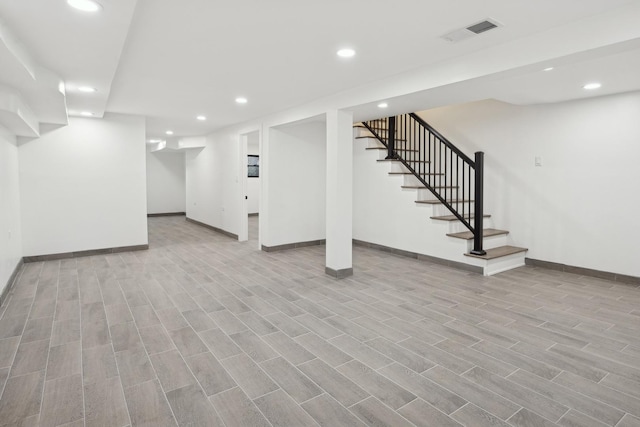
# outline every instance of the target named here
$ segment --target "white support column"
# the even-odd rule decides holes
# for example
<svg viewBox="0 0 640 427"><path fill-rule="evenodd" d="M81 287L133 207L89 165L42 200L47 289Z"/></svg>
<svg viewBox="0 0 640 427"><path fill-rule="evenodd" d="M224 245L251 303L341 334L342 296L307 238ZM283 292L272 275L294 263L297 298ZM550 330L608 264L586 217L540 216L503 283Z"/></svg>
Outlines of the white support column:
<svg viewBox="0 0 640 427"><path fill-rule="evenodd" d="M331 110L326 113L327 139L326 192L326 265L325 272L334 277L340 278L349 276L353 274L352 261L352 227L353 147L353 117L352 113L338 110Z"/></svg>
<svg viewBox="0 0 640 427"><path fill-rule="evenodd" d="M261 187L260 192L260 213L258 218L259 226L259 248L270 243L270 228L269 224L270 212L269 198L271 189L270 182L271 175L269 170L270 154L270 128L262 124L260 133L261 137L259 158L260 166L259 170Z"/></svg>

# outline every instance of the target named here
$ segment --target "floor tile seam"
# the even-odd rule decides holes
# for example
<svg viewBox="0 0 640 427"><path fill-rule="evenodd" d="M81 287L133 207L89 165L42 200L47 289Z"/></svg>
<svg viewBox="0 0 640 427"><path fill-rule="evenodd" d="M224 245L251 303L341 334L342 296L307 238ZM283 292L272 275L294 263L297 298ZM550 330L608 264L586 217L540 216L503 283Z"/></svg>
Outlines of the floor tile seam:
<svg viewBox="0 0 640 427"><path fill-rule="evenodd" d="M290 397L295 401L295 400L287 391L282 388L279 384L261 365L261 364L270 360L278 359L276 358L280 357L289 364L301 375L306 378L317 387L324 392L328 392L318 384L312 379L307 376L299 367L304 364L311 362L316 359L321 360L319 357L291 338L292 342L293 341L311 354L315 356L314 358L296 365L290 361L275 348L267 342L263 340L278 356L260 362L256 362L249 354L236 343L241 349L245 355L246 355L260 368L263 373Z"/></svg>
<svg viewBox="0 0 640 427"><path fill-rule="evenodd" d="M109 339L109 343L113 356L113 361L116 368L117 376L122 398L124 402L128 420L130 425L132 424L131 415L129 409L129 404L127 401L124 391L125 388L122 382L122 377L120 373L120 368L117 362L115 349L111 335L111 329L108 322L106 306L104 302L104 296L102 287L99 285L101 300L107 323L107 330ZM80 315L81 346L81 363L83 388L83 404L85 424L86 426L86 418L87 414L86 409L86 405L85 386L90 384L85 384L84 371L84 347L82 344L82 315ZM128 302L121 289L119 290L121 292L128 310L131 312ZM120 286L118 282L118 289ZM80 295L79 288L78 290Z"/></svg>
<svg viewBox="0 0 640 427"><path fill-rule="evenodd" d="M573 393L587 398L600 404L623 413L623 414L618 422L628 413L624 410L606 402L604 402L592 396L588 396L583 394L578 391L563 385L554 381L555 377L556 378L566 371L563 371L550 380L544 380L550 382L561 390L569 393L569 394ZM568 412L572 410L604 424L606 424L605 420L598 419L579 410L572 405L560 403L563 405L568 407L570 409L562 417L566 416ZM522 386L531 390L536 391L526 386L522 385ZM555 401L555 399L549 398ZM522 370L526 372L526 370ZM514 374L510 374L510 376Z"/></svg>
<svg viewBox="0 0 640 427"><path fill-rule="evenodd" d="M558 422L566 415L571 411L571 408L568 408L566 412L555 421L552 420L532 410L525 407L523 407L515 413L505 421L508 422L513 418L520 412L524 410L528 411L540 417L545 420L557 425Z"/></svg>
<svg viewBox="0 0 640 427"><path fill-rule="evenodd" d="M410 425L415 426L417 425L409 420L396 410L389 406L384 402L373 395L371 395L366 398L352 405L347 408L356 418L366 423L368 420L364 419L351 409L367 400L372 398L384 406L393 413L408 423ZM412 402L418 398L417 396L409 402L407 404ZM405 406L407 405L403 405L403 407Z"/></svg>
<svg viewBox="0 0 640 427"><path fill-rule="evenodd" d="M512 399L494 391L488 388L464 375L474 368L484 369L478 366L474 366L473 368L460 375L460 376L477 385L488 390L493 393L514 404L515 405L537 414L546 419L548 419L535 411L512 400ZM563 415L570 411L571 407L568 406L555 401L554 399L551 399L536 391L531 389L511 380L501 377L503 379L508 381L517 387L523 388L526 391L530 391L530 392L542 397L546 400L550 400L557 404L567 408ZM552 422L556 423L562 416L557 420ZM493 374L488 371L490 374Z"/></svg>
<svg viewBox="0 0 640 427"><path fill-rule="evenodd" d="M582 351L592 356L603 359L607 361L625 366L625 367L633 369L638 371L638 374L640 374L640 363L637 365L635 366L625 362L614 359L608 356L605 356L589 351L589 346L595 346L590 341L586 346L579 349L578 350ZM621 355L625 355L627 353L622 353L622 351L612 350L610 351L621 353ZM607 371L605 377L611 372ZM633 357L632 354L628 356ZM640 361L640 356L639 358L639 363Z"/></svg>
<svg viewBox="0 0 640 427"><path fill-rule="evenodd" d="M16 352L13 356L9 371L8 371L6 379L0 391L0 402L4 397L4 392L8 383L11 378L11 374L15 366L15 364L18 353L26 327L29 318L29 314L33 308L33 306L35 303L35 294L29 307L29 310L20 334L20 339L16 348ZM44 383L45 379L43 379L43 390L44 388ZM23 264L22 268L25 268ZM37 286L36 289L37 292Z"/></svg>
<svg viewBox="0 0 640 427"><path fill-rule="evenodd" d="M610 389L615 392L621 394L634 400L640 401L640 398L632 395L622 390L617 389L613 385L601 384L601 383L604 378L597 382L590 381L604 388ZM599 402L612 407L621 411L628 413L627 411L621 408L617 407L610 403L603 401L597 397L586 395L582 393L578 392L580 394L588 398ZM640 412L638 415L628 414L640 419ZM554 381L557 385L559 383Z"/></svg>
<svg viewBox="0 0 640 427"><path fill-rule="evenodd" d="M461 376L441 365L437 364L432 367L426 370L422 373L418 375L442 388L443 389L456 396L467 403L461 406L465 406L470 403L500 420L506 421L506 418L502 418L496 414L493 413L487 409L483 408L471 401L465 398L456 392L448 388L444 385L435 380L428 377L424 374L438 366L448 371L453 375L462 377ZM517 409L508 418L518 412L523 406L504 397L483 386L476 383L466 378L464 379L471 382L482 389L486 391L489 396L495 395L514 405ZM459 407L456 411L460 409Z"/></svg>
<svg viewBox="0 0 640 427"><path fill-rule="evenodd" d="M409 393L415 397L419 397L413 392L409 390L382 372L378 372L378 370L373 368L365 363L355 358L351 360L343 363L339 365L334 368L337 372L355 384L366 392L375 397L372 393L366 390L364 386L355 381L348 376L339 371L339 368L345 365L354 361L354 360L362 364L368 368L373 372L385 379L400 389L404 391ZM401 363L391 359L393 361L387 365L383 367L379 368L380 370L392 365L397 364L404 367L405 366ZM420 372L415 374L420 375Z"/></svg>
<svg viewBox="0 0 640 427"><path fill-rule="evenodd" d="M592 334L594 337L607 339L608 340L614 341L625 346L622 350L618 350L621 352L628 346L631 344L627 343L626 343L617 339L617 338L612 337L608 337L598 332L593 332ZM572 330L576 330L578 332L585 333L589 333L587 332L579 329L575 329L579 326L584 324L582 321L575 326L568 329ZM562 326L564 325L559 325L552 322L546 322L551 324L552 325L558 326ZM546 329L555 332L554 330L549 328L544 328ZM590 341L588 344L594 344L596 343ZM579 339L581 338L577 338L575 339ZM569 336L572 338L574 337Z"/></svg>
<svg viewBox="0 0 640 427"><path fill-rule="evenodd" d="M327 394L329 396L345 409L351 413L347 407L330 393L321 386L300 369L299 370L299 366L309 363L317 359L326 364L332 369L336 370L337 373L354 384L365 392L368 396L361 400L362 402L368 398L374 396L373 395L356 383L337 370L337 367L332 367L318 357L316 358L305 362L300 364L295 367L301 374L322 391L322 393L309 399L306 401L299 404L300 406L308 401L318 397L323 394ZM291 395L290 397L295 401Z"/></svg>
<svg viewBox="0 0 640 427"><path fill-rule="evenodd" d="M597 358L604 359L605 362L610 362L623 367L629 368L635 370L640 376L640 367L636 367L626 364L628 363L621 362L602 356L593 353L587 352L587 354L593 356ZM576 362L585 365L590 366L595 369L599 370L605 373L605 376L598 381L599 384L611 371L607 369L601 367L597 367L592 364L594 363L589 364L582 362ZM555 347L563 344L555 343L545 351L551 350L554 355L564 356L560 353L552 350ZM583 351L583 348L581 348L577 351Z"/></svg>
<svg viewBox="0 0 640 427"><path fill-rule="evenodd" d="M490 412L488 412L469 401L465 399L464 399L466 403L461 406L453 411L449 414L444 414L451 418L455 420L454 415L456 412L460 411L464 408L471 405L476 407L481 410L488 413ZM490 414L494 417L496 415ZM445 412L440 411L443 413ZM499 417L496 418L500 419Z"/></svg>
<svg viewBox="0 0 640 427"><path fill-rule="evenodd" d="M49 345L47 351L47 360L44 371L44 376L43 380L42 393L40 399L40 406L38 414L42 415L42 410L44 403L45 392L47 388L47 378L50 358L51 348L51 338L53 333L54 321L52 320L50 335ZM59 288L56 282L56 294L53 319L54 319L57 311L57 301L59 293ZM84 421L84 390L82 390L82 394L83 402L82 406L83 410L82 418ZM81 376L82 379L82 373Z"/></svg>
<svg viewBox="0 0 640 427"><path fill-rule="evenodd" d="M331 342L331 340L342 337L342 336L346 336L355 340L360 344L363 344L376 353L385 358L391 360L391 363L387 364L389 365L395 361L394 359L372 347L367 345L364 341L361 341L352 335L344 334L324 341L328 341L327 342L339 350L352 358L352 360L355 360L361 363L367 367L375 371L376 369L369 365L362 360ZM334 368L335 369L347 363L351 362L351 360L346 362L339 365ZM368 341L370 341L382 337L379 335L376 337Z"/></svg>
<svg viewBox="0 0 640 427"><path fill-rule="evenodd" d="M211 397L218 395L233 389L237 387L247 398L251 403L260 413L267 422L272 426L274 426L264 413L249 395L243 387L239 383L233 375L229 372L225 366L221 364L225 371L233 380L236 385L235 387L215 393L210 396L205 395L207 399L214 408L214 409L219 416L222 421L226 424L223 418L218 413L217 409L211 400ZM281 388L278 384L274 382L277 387L276 389L259 396L256 399L281 389ZM260 367L259 368L264 374L268 376L266 372ZM271 377L268 378L271 379Z"/></svg>
<svg viewBox="0 0 640 427"><path fill-rule="evenodd" d="M625 413L625 415L612 427L618 427L622 421L626 416L627 414L633 417L631 414Z"/></svg>
<svg viewBox="0 0 640 427"><path fill-rule="evenodd" d="M441 325L448 328L454 330L452 331L458 332L462 334L467 335L478 340L472 344L468 345L463 344L461 343L457 343L466 347L471 347L471 346L480 342L484 340L483 338L479 337L476 336L469 332L461 331L451 326L448 326L447 323L458 321L466 324L466 322L461 321L463 320L454 319L442 324ZM445 337L445 339L434 344L433 343L434 346L444 341L448 340L455 341L454 339ZM440 335L438 334L436 333L436 335Z"/></svg>
<svg viewBox="0 0 640 427"><path fill-rule="evenodd" d="M15 297L14 292L16 290L15 287L14 288L10 290L5 301L4 302L2 307L0 307L0 322L1 322L5 319L5 315L7 311L10 304L11 304ZM31 298L35 299L35 295Z"/></svg>
<svg viewBox="0 0 640 427"><path fill-rule="evenodd" d="M506 367L513 368L516 370L521 369L520 367L508 362L498 359L493 356L473 347L477 344L487 342L491 343L491 342L483 339L469 346L464 346L467 348L481 354L483 358L487 358L494 362L499 364L506 365ZM463 360L471 364L474 363L465 358L452 353L449 351L438 347L438 344L445 341L441 341L438 343L434 344L435 347L452 355L458 357ZM497 343L493 345L498 345ZM513 373L508 375L514 374Z"/></svg>

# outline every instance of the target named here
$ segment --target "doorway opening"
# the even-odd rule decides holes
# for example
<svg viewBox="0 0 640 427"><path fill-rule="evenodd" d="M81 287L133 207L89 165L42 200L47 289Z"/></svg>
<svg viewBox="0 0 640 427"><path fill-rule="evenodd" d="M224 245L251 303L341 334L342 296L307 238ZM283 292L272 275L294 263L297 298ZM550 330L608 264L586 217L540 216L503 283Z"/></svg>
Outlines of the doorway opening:
<svg viewBox="0 0 640 427"><path fill-rule="evenodd" d="M260 151L260 132L257 130L252 132L240 135L240 149L242 166L240 170L242 175L242 187L241 232L239 236L240 241L249 241L259 247L259 225L260 203L261 184Z"/></svg>

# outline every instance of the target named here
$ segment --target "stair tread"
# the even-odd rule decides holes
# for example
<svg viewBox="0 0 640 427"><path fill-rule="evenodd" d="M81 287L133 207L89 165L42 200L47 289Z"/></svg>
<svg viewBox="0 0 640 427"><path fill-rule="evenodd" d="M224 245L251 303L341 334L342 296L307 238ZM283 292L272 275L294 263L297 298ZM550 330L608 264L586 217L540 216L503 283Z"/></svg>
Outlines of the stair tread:
<svg viewBox="0 0 640 427"><path fill-rule="evenodd" d="M416 185L414 186L401 186L401 188L406 189L427 189L427 187L420 185ZM458 186L431 186L431 188L438 189L451 189L458 188Z"/></svg>
<svg viewBox="0 0 640 427"><path fill-rule="evenodd" d="M387 147L381 146L383 147L368 147L364 149L368 150L388 150ZM419 152L419 150L413 150L406 149L408 150L402 150L400 151L407 152Z"/></svg>
<svg viewBox="0 0 640 427"><path fill-rule="evenodd" d="M369 135L371 136L358 136L354 138L356 139L374 139L378 140L378 138L373 135ZM406 139L402 139L396 138L395 141L398 142L406 142Z"/></svg>
<svg viewBox="0 0 640 427"><path fill-rule="evenodd" d="M509 231L490 228L486 228L488 229L483 229L483 237L488 237L500 235L505 235L509 233ZM467 231L463 232L453 233L448 233L447 236L467 240L473 240L474 237L472 231Z"/></svg>
<svg viewBox="0 0 640 427"><path fill-rule="evenodd" d="M528 251L528 249L514 246L504 246L488 249L486 249L486 255L475 255L470 253L466 253L463 255L471 257L488 260L499 258L514 254Z"/></svg>
<svg viewBox="0 0 640 427"><path fill-rule="evenodd" d="M442 204L441 200L435 199L429 200L419 200L415 201L415 203L424 204ZM459 203L473 202L473 200L448 200L446 201L450 204Z"/></svg>
<svg viewBox="0 0 640 427"><path fill-rule="evenodd" d="M415 175L411 172L388 172L388 174L393 175ZM423 173L420 175L429 175L433 176L440 175L444 175L444 173Z"/></svg>
<svg viewBox="0 0 640 427"><path fill-rule="evenodd" d="M398 162L401 160L397 159L379 159L376 161L381 162L398 161ZM424 161L420 160L420 161L419 161L412 160L407 162L416 163L424 163L426 164L431 162L429 161Z"/></svg>
<svg viewBox="0 0 640 427"><path fill-rule="evenodd" d="M454 215L448 215L444 216L435 216L429 217L434 220L451 221L456 221L459 219ZM476 216L473 214L469 215L464 215L464 218L468 220L473 218ZM492 216L489 214L485 214L484 213L483 218L489 218Z"/></svg>

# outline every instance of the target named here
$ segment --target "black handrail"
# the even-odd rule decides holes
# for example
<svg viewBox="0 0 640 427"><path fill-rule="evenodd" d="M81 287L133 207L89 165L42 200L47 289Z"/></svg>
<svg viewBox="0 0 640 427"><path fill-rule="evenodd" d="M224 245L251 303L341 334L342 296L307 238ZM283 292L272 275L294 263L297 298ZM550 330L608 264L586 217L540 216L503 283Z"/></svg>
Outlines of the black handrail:
<svg viewBox="0 0 640 427"><path fill-rule="evenodd" d="M474 161L454 145L446 138L443 136L435 129L431 126L415 113L409 113L409 115L424 127L432 134L441 140L445 145L462 158L468 163L472 165L474 164Z"/></svg>
<svg viewBox="0 0 640 427"><path fill-rule="evenodd" d="M414 113L362 122L363 126L387 148L387 159L398 160L466 227L473 233L474 239L472 254L484 255L483 244L483 185L484 153L476 152L474 161L422 119ZM475 203L472 214L470 203ZM470 222L473 215L473 224Z"/></svg>

